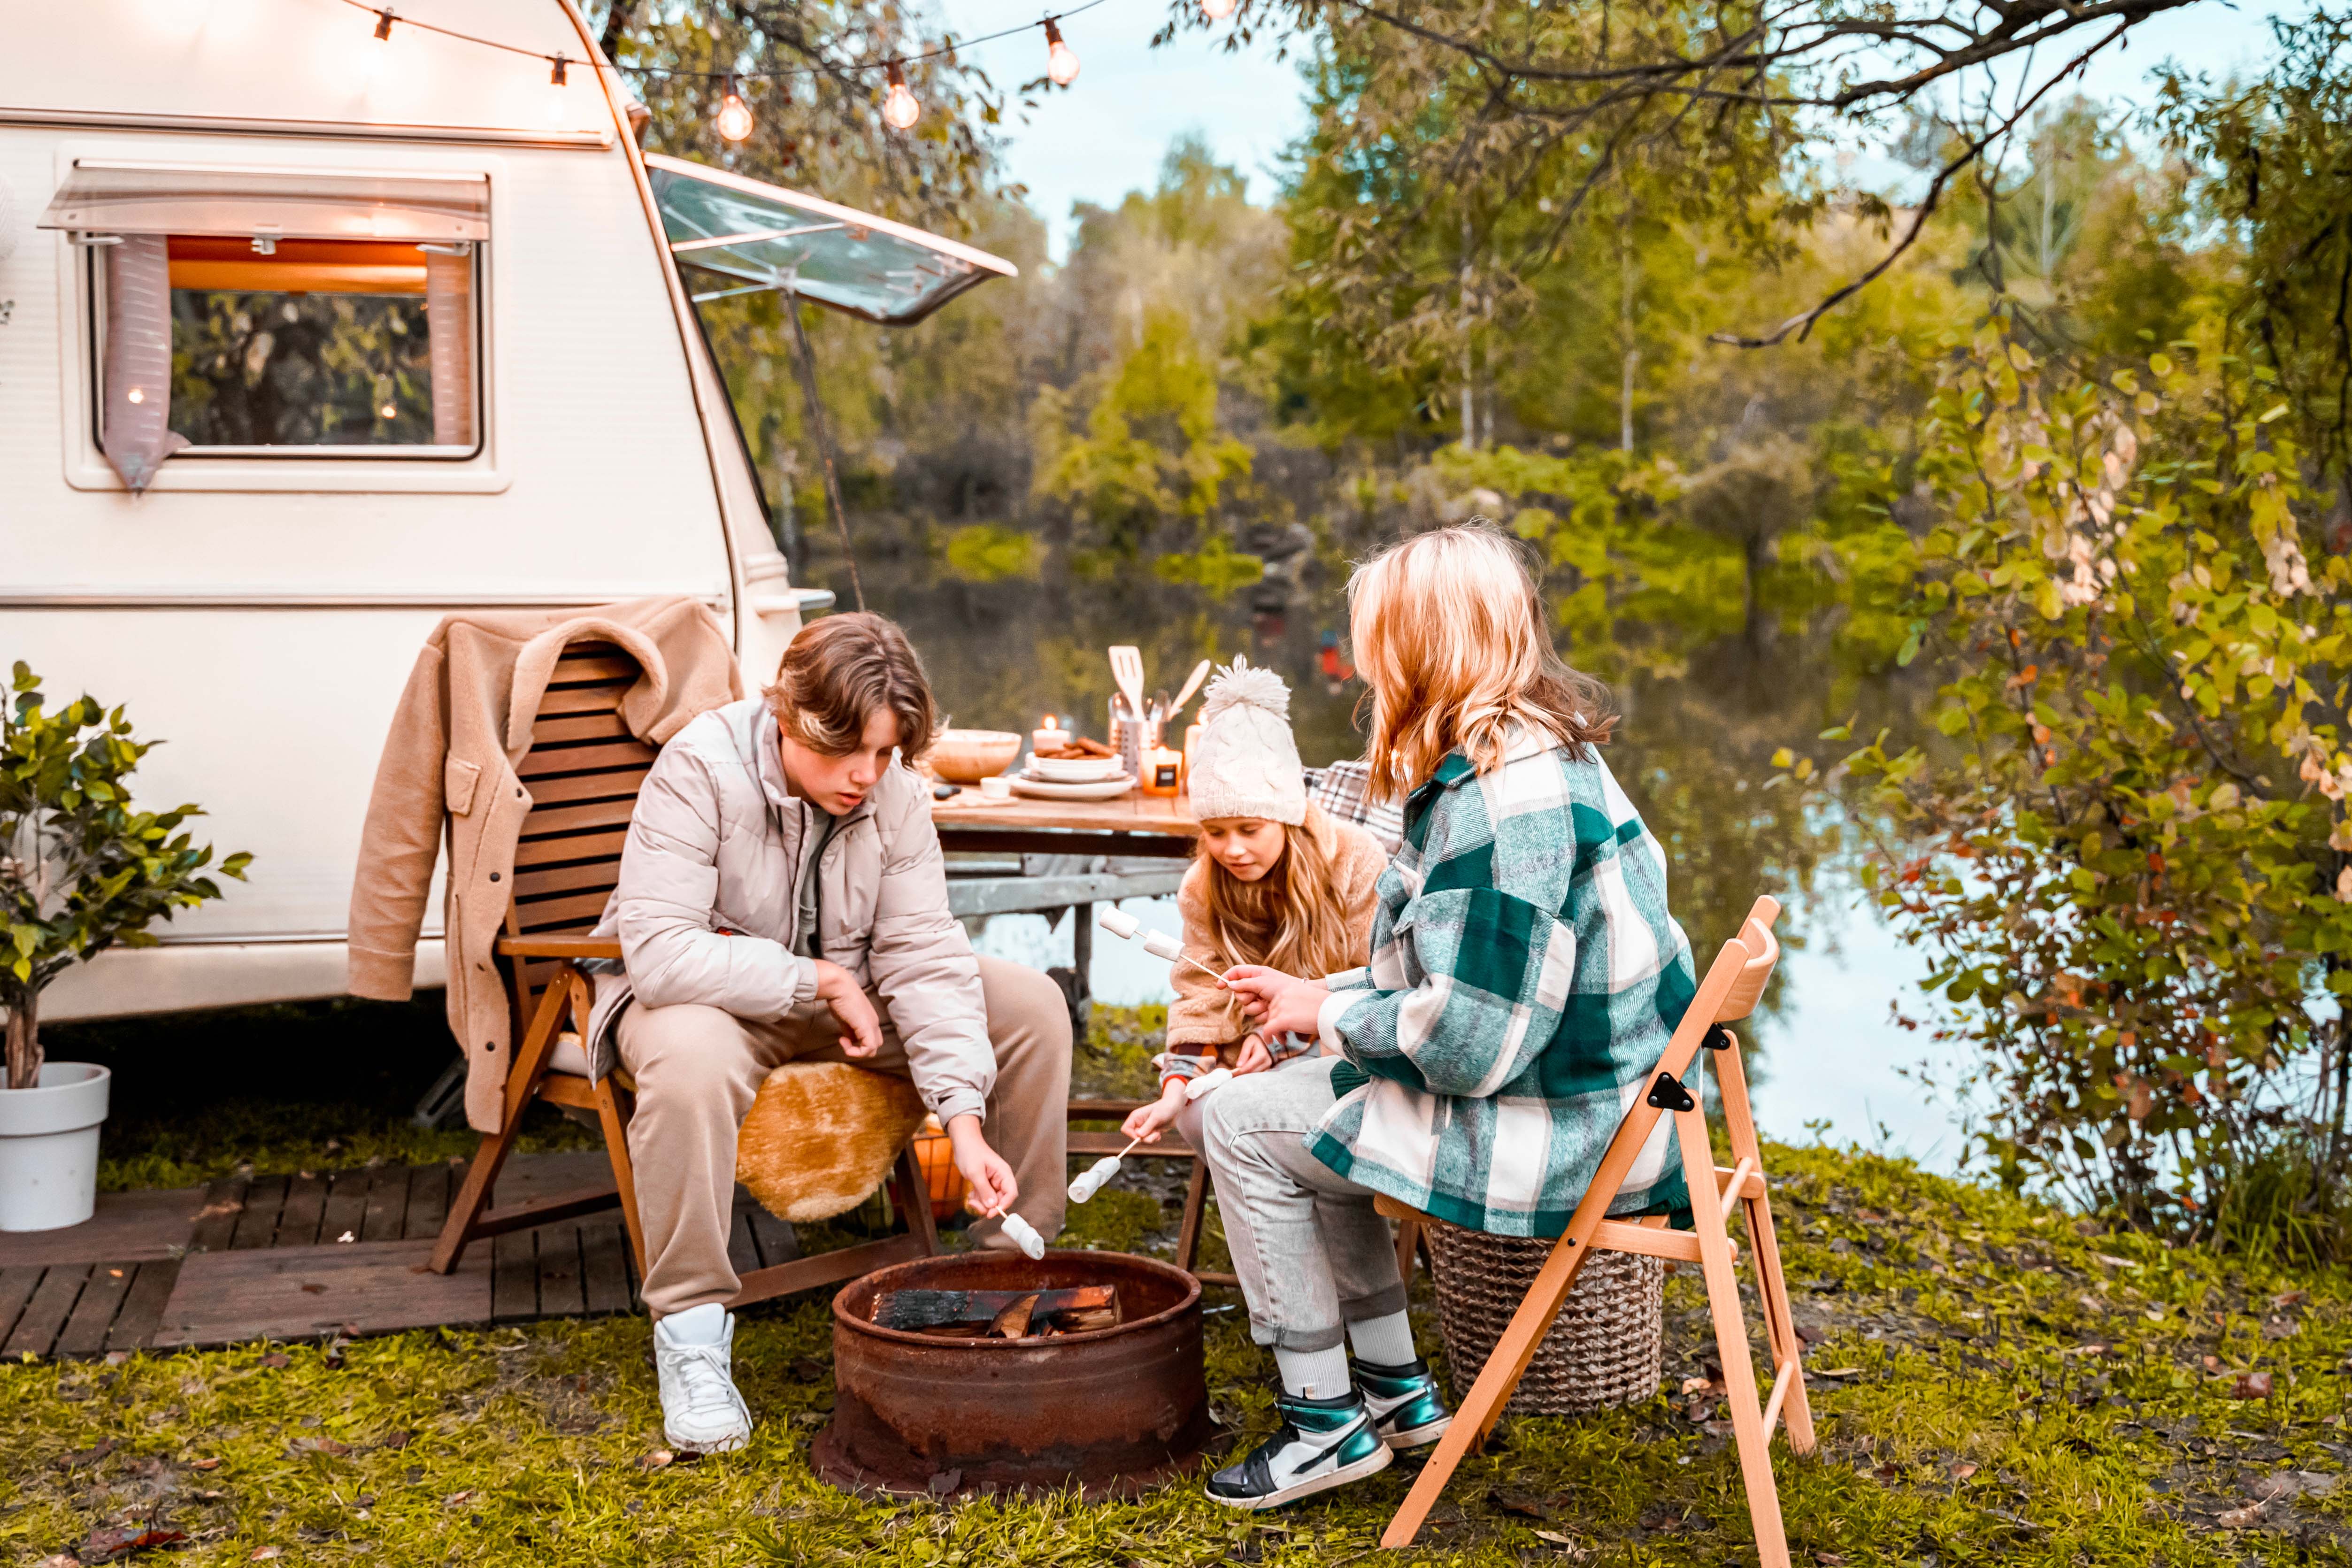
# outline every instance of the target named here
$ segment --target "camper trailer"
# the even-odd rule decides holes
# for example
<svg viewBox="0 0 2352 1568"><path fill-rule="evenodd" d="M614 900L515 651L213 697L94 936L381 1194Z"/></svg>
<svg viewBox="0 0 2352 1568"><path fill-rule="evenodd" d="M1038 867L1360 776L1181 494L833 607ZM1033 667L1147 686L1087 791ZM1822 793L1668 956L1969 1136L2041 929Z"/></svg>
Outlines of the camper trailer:
<svg viewBox="0 0 2352 1568"><path fill-rule="evenodd" d="M139 773L144 804L201 803L203 837L254 855L249 883L158 930L160 947L105 953L52 987L44 1015L62 1018L332 995L343 988L345 916L362 818L385 728L416 651L440 616L457 609L580 606L666 593L702 597L728 625L749 683L760 682L822 593L795 589L696 310L695 295L773 288L882 323L913 321L1011 265L919 231L698 163L641 153L627 115L635 101L566 0L405 0L389 14L342 0L79 0L12 7L0 63L0 666L24 659L60 700L87 692L125 706L141 736L162 741ZM419 984L440 982L438 941L420 954Z"/></svg>

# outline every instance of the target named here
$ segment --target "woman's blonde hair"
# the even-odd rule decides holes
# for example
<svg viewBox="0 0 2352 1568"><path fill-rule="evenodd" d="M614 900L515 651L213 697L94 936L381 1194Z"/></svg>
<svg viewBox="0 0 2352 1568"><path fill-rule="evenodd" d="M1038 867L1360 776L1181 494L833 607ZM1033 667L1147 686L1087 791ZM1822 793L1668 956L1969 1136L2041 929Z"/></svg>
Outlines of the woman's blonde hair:
<svg viewBox="0 0 2352 1568"><path fill-rule="evenodd" d="M1205 900L1211 938L1218 950L1213 968L1243 963L1261 964L1297 976L1319 976L1362 964L1367 955L1354 950L1351 918L1336 884L1335 837L1327 816L1310 800L1300 826L1286 828L1286 852L1265 876L1254 883L1241 880L1203 850L1201 855L1207 867Z"/></svg>
<svg viewBox="0 0 2352 1568"><path fill-rule="evenodd" d="M1479 519L1470 523L1425 532L1391 547L1356 567L1348 586L1354 661L1366 679L1370 714L1368 761L1374 796L1393 801L1432 775L1446 753L1459 748L1480 773L1498 766L1514 731L1547 735L1581 760L1589 744L1607 739L1606 690L1598 681L1569 668L1554 652L1535 582L1517 543Z"/></svg>

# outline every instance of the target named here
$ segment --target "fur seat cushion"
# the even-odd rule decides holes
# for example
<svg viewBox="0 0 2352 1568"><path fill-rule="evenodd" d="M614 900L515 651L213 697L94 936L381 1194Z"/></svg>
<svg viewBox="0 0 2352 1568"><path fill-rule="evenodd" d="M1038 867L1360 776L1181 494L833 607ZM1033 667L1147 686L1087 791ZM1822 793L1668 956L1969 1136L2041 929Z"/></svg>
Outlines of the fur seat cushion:
<svg viewBox="0 0 2352 1568"><path fill-rule="evenodd" d="M843 1063L793 1063L779 1066L766 1079L739 1131L737 1179L772 1214L793 1223L826 1219L857 1206L884 1182L898 1153L923 1121L925 1107L909 1081Z"/></svg>

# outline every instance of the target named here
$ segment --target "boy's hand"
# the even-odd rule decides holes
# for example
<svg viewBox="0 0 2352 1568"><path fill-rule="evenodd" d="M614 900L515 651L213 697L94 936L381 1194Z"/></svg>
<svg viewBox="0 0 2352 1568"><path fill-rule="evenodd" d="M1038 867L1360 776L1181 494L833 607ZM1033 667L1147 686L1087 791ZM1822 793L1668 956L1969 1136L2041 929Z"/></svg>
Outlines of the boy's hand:
<svg viewBox="0 0 2352 1568"><path fill-rule="evenodd" d="M1244 964L1227 970L1221 978L1242 1000L1244 1010L1264 1036L1293 1032L1313 1039L1318 1033L1319 1008L1329 993L1321 979L1304 980L1265 966Z"/></svg>
<svg viewBox="0 0 2352 1568"><path fill-rule="evenodd" d="M1231 1071L1237 1077L1265 1070L1271 1068L1273 1061L1269 1047L1261 1035L1253 1031L1242 1043L1237 1061Z"/></svg>
<svg viewBox="0 0 2352 1568"><path fill-rule="evenodd" d="M1171 1080L1163 1089L1161 1099L1131 1111L1122 1123L1121 1131L1125 1137L1148 1142L1159 1142L1162 1131L1173 1123L1185 1102L1185 1086L1183 1080Z"/></svg>
<svg viewBox="0 0 2352 1568"><path fill-rule="evenodd" d="M982 1215L993 1217L1003 1215L1018 1197L1018 1185L1011 1166L984 1141L980 1117L967 1113L953 1117L948 1127L954 1163L969 1186L971 1202Z"/></svg>
<svg viewBox="0 0 2352 1568"><path fill-rule="evenodd" d="M839 1040L845 1054L854 1058L870 1058L877 1053L881 1044L879 1022L870 1000L848 972L827 960L814 960L817 975L817 998L826 1004L847 1032Z"/></svg>

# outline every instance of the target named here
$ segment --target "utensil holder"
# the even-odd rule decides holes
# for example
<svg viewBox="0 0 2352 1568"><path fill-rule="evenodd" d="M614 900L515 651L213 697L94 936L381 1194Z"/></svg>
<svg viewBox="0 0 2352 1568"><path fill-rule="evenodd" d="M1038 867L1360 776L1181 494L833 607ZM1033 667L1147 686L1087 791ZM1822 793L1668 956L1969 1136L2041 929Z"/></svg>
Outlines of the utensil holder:
<svg viewBox="0 0 2352 1568"><path fill-rule="evenodd" d="M1141 760L1146 742L1144 720L1129 707L1123 694L1114 693L1108 702L1108 742L1119 756L1124 770L1130 778L1141 778Z"/></svg>

